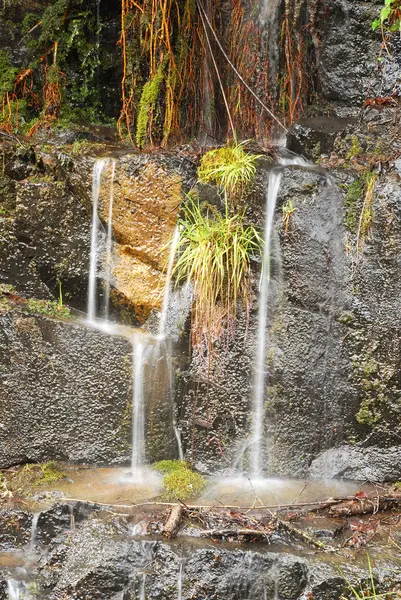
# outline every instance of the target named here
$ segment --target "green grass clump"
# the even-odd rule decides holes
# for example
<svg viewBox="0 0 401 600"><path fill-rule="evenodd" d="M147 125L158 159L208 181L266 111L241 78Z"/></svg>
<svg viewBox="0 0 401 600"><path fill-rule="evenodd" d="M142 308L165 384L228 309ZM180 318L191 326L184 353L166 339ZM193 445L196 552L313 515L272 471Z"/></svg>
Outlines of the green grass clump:
<svg viewBox="0 0 401 600"><path fill-rule="evenodd" d="M37 299L32 298L27 300L27 307L30 312L35 313L44 314L50 316L56 316L60 318L66 318L70 317L70 311L68 307L61 305L57 302Z"/></svg>
<svg viewBox="0 0 401 600"><path fill-rule="evenodd" d="M40 466L42 472L42 476L39 482L42 486L43 485L49 484L60 480L66 477L65 473L61 470L55 461L50 461L50 462L42 464Z"/></svg>
<svg viewBox="0 0 401 600"><path fill-rule="evenodd" d="M201 183L214 183L222 187L224 191L230 194L241 192L252 182L256 172L256 162L262 155L249 154L245 150L247 142L242 142L209 151L203 156L198 171L198 178Z"/></svg>
<svg viewBox="0 0 401 600"><path fill-rule="evenodd" d="M5 483L8 489L12 492L21 495L28 496L38 487L52 484L65 478L66 474L60 468L54 460L49 462L40 464L28 464L14 473L7 475L7 480Z"/></svg>
<svg viewBox="0 0 401 600"><path fill-rule="evenodd" d="M252 294L251 271L251 257L260 253L262 241L254 226L247 226L243 215L238 214L230 217L202 208L198 201L189 198L188 204L184 207L183 216L179 223L180 235L178 246L178 259L173 272L178 282L185 281L192 283L193 306L192 317L192 346L201 349L206 343L208 350L212 351L213 344L224 336L225 332L232 331L236 318L238 302L241 298L245 305L249 305Z"/></svg>

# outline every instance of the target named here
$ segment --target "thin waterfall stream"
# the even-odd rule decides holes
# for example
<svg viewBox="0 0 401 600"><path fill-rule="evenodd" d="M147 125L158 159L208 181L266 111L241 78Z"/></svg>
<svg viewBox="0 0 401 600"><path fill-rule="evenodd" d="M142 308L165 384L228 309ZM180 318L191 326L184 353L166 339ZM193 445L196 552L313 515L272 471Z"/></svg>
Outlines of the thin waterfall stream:
<svg viewBox="0 0 401 600"><path fill-rule="evenodd" d="M111 286L112 270L113 265L112 256L113 228L113 210L114 188L114 179L115 175L116 161L112 158L111 169L111 176L109 200L108 221L107 227L106 250L106 270L105 281L104 304L104 317L107 322L109 319L110 291Z"/></svg>
<svg viewBox="0 0 401 600"><path fill-rule="evenodd" d="M259 301L257 346L256 355L256 365L254 371L253 402L252 440L251 473L253 477L260 477L261 473L262 451L262 442L264 411L265 381L266 374L265 367L267 336L267 317L271 261L271 241L274 222L275 209L282 176L282 171L273 169L269 172L266 209L266 219L264 235L264 246L262 268L262 276Z"/></svg>
<svg viewBox="0 0 401 600"><path fill-rule="evenodd" d="M117 162L115 158L107 157L95 160L92 179L92 220L88 298L87 322L91 327L112 335L123 336L130 341L132 348L132 450L130 479L136 482L143 481L143 468L146 462L145 451L145 401L144 370L146 362L151 361L153 370L163 355L167 371L167 391L172 407L174 392L174 382L171 351L171 343L168 338L167 323L171 299L173 267L179 239L179 230L177 225L174 231L167 267L165 285L157 335L125 327L110 321L110 296L113 273L113 228L114 184ZM102 185L106 178L106 171L109 175L107 181L109 186L107 212L107 228L104 249L100 242L101 223L98 215L102 193ZM102 253L104 253L104 293L103 304L98 315L98 289L99 265L102 261ZM181 441L181 433L176 424L173 415L172 424L180 458L184 457Z"/></svg>
<svg viewBox="0 0 401 600"><path fill-rule="evenodd" d="M266 196L264 242L262 265L262 274L259 299L257 339L253 383L251 446L251 474L254 479L262 477L267 458L263 452L263 441L266 395L265 387L267 374L266 365L266 353L268 342L268 317L271 275L271 258L272 236L274 228L275 211L284 168L293 166L302 168L312 172L322 174L322 170L298 155L280 157L278 166L270 170L268 177L268 184ZM330 176L325 174L329 184L331 181Z"/></svg>

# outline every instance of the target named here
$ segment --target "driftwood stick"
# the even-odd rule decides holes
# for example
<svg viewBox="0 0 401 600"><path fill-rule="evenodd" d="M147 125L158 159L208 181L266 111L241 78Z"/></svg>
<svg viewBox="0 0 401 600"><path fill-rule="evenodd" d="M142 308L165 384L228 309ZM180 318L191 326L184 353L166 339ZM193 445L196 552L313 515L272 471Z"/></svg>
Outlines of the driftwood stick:
<svg viewBox="0 0 401 600"><path fill-rule="evenodd" d="M171 539L176 537L183 516L184 510L183 506L177 505L172 507L171 511L164 528L163 534L167 539Z"/></svg>
<svg viewBox="0 0 401 600"><path fill-rule="evenodd" d="M203 530L199 532L201 537L220 538L232 537L247 536L258 537L262 537L268 540L270 532L261 530L256 530L248 528L240 528L236 529L226 528L224 529L213 529Z"/></svg>
<svg viewBox="0 0 401 600"><path fill-rule="evenodd" d="M356 516L364 514L375 514L380 511L386 511L401 506L401 496L378 496L372 499L366 498L360 498L362 499L355 498L344 501L331 507L329 512L331 516L339 516L343 517L350 516Z"/></svg>
<svg viewBox="0 0 401 600"><path fill-rule="evenodd" d="M242 511L251 510L256 510L285 509L292 509L310 507L317 507L311 510L320 510L345 501L349 499L345 498L340 498L342 499L337 499L322 501L286 504L269 505L251 506L227 505L220 504L214 505L198 505L188 504L184 506L189 509L206 509L210 510L221 509L234 509ZM133 509L148 506L162 506L166 507L179 506L183 506L180 503L170 502L148 501L140 503L127 505L125 504L114 504L97 501L92 501L68 497L64 497L56 500L59 502L80 502L88 504L123 509Z"/></svg>
<svg viewBox="0 0 401 600"><path fill-rule="evenodd" d="M287 521L277 518L277 522L280 527L296 537L301 539L308 544L313 546L321 550L328 550L327 546L322 542L318 540L314 537L308 534L304 531L297 528Z"/></svg>

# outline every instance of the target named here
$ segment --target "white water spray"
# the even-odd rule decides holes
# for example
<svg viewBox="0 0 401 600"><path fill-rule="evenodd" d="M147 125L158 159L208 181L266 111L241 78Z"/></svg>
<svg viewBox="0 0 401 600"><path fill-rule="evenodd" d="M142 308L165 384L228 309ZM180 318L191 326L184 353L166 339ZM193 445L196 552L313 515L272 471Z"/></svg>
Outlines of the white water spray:
<svg viewBox="0 0 401 600"><path fill-rule="evenodd" d="M138 335L134 335L132 339L133 357L133 417L132 440L132 460L131 467L134 480L141 479L143 466L145 462L145 423L144 400L143 377L144 365L145 347Z"/></svg>
<svg viewBox="0 0 401 600"><path fill-rule="evenodd" d="M29 547L29 553L32 554L34 553L35 549L37 535L37 531L38 521L41 513L39 512L33 514L32 522L31 527L31 533Z"/></svg>
<svg viewBox="0 0 401 600"><path fill-rule="evenodd" d="M89 278L88 291L88 300L87 319L89 323L93 323L96 315L97 283L98 251L98 208L102 174L109 163L109 158L96 159L93 171L92 188L92 219L91 242Z"/></svg>
<svg viewBox="0 0 401 600"><path fill-rule="evenodd" d="M116 161L112 158L110 189L107 233L106 246L106 266L105 287L104 310L104 318L108 321L109 315L110 292L112 273L112 249L113 217L114 182Z"/></svg>
<svg viewBox="0 0 401 600"><path fill-rule="evenodd" d="M31 597L27 586L25 582L12 579L7 580L7 594L8 600L29 600Z"/></svg>
<svg viewBox="0 0 401 600"><path fill-rule="evenodd" d="M271 250L271 241L276 203L282 177L281 171L272 169L269 174L266 209L266 219L264 237L263 268L259 299L258 328L256 359L256 364L254 373L253 396L252 448L251 463L251 468L252 476L257 477L261 475L261 442L263 430L264 412L264 400L265 378L266 338L267 316L271 262L270 258Z"/></svg>
<svg viewBox="0 0 401 600"><path fill-rule="evenodd" d="M171 246L169 260L167 270L163 301L162 310L160 317L159 328L159 337L165 337L166 333L166 324L169 306L170 302L172 273L173 271L175 257L179 240L180 231L178 225L177 225L175 229Z"/></svg>

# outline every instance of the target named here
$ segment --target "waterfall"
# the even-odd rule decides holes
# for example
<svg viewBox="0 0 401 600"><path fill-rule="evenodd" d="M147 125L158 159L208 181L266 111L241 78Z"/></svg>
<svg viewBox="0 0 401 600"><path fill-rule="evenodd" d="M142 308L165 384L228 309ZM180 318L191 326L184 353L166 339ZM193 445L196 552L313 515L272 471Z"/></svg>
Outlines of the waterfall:
<svg viewBox="0 0 401 600"><path fill-rule="evenodd" d="M141 585L140 596L140 600L146 600L146 573L144 573L143 576Z"/></svg>
<svg viewBox="0 0 401 600"><path fill-rule="evenodd" d="M96 315L97 283L98 249L98 208L101 180L102 173L110 161L108 158L96 159L93 171L92 186L92 215L91 238L90 263L88 291L88 297L87 320L92 323Z"/></svg>
<svg viewBox="0 0 401 600"><path fill-rule="evenodd" d="M114 186L115 169L116 161L112 158L111 176L109 200L108 223L107 227L106 250L106 266L105 287L104 310L104 317L107 321L109 317L109 312L110 290L112 274L112 244L113 222L113 208Z"/></svg>
<svg viewBox="0 0 401 600"><path fill-rule="evenodd" d="M12 579L8 579L7 582L7 594L8 600L29 600L31 597L27 586L25 582Z"/></svg>
<svg viewBox="0 0 401 600"><path fill-rule="evenodd" d="M275 209L281 182L283 169L290 166L296 166L325 176L329 184L331 184L331 176L319 167L314 165L302 157L288 153L289 154L280 158L278 167L271 170L268 179L267 199L265 212L266 216L263 256L258 315L258 330L253 383L253 403L251 449L251 475L256 478L262 476L262 441L264 426L265 383L266 375L266 349L268 336L267 331L267 319L269 295L271 256L271 246Z"/></svg>
<svg viewBox="0 0 401 600"><path fill-rule="evenodd" d="M252 440L251 470L252 476L257 477L261 476L261 462L262 458L261 445L263 430L265 377L266 339L267 317L271 260L270 262L271 241L276 203L282 176L281 170L273 170L269 173L266 208L266 219L264 235L263 265L262 277L260 289L258 320L258 326L257 345L253 387L253 407Z"/></svg>
<svg viewBox="0 0 401 600"><path fill-rule="evenodd" d="M132 462L131 467L134 480L140 480L142 476L142 468L145 462L145 422L144 399L143 378L145 347L139 336L134 334L132 339L133 357L133 400L132 398L133 412L132 443Z"/></svg>
<svg viewBox="0 0 401 600"><path fill-rule="evenodd" d="M107 236L106 247L107 273L104 312L107 321L110 287L111 269L112 229L113 191L115 168L115 159L106 158L96 159L93 171L92 186L92 215L91 238L90 262L88 292L88 298L87 321L92 324L96 318L97 296L97 281L99 256L99 219L98 215L100 194L102 177L104 171L111 163L112 167L109 200L109 212Z"/></svg>
<svg viewBox="0 0 401 600"><path fill-rule="evenodd" d="M35 550L35 547L37 535L37 527L39 518L41 513L39 512L33 514L32 522L31 527L31 533L29 547L29 553L33 554Z"/></svg>
<svg viewBox="0 0 401 600"><path fill-rule="evenodd" d="M178 575L177 588L178 593L177 598L178 600L182 600L182 594L183 574L183 562L181 561Z"/></svg>
<svg viewBox="0 0 401 600"><path fill-rule="evenodd" d="M173 271L175 257L179 240L180 231L178 225L177 225L175 229L171 246L169 260L167 270L166 278L163 301L162 310L160 317L159 328L159 337L163 338L166 334L166 323L170 301L172 273Z"/></svg>

